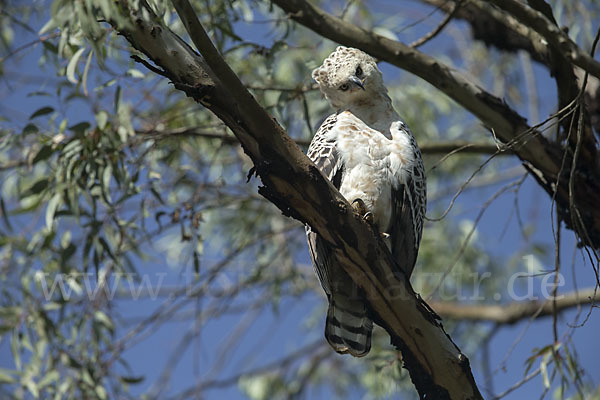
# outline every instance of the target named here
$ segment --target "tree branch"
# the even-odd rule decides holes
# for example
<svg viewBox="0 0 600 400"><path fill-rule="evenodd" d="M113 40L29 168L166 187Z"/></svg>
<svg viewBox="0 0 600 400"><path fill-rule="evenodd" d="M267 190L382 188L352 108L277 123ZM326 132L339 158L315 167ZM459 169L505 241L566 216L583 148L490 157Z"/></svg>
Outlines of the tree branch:
<svg viewBox="0 0 600 400"><path fill-rule="evenodd" d="M464 154L471 154L478 155L483 154L505 156L514 154L511 150L499 151L498 147L492 144L480 142L469 142L461 140L441 142L425 142L419 144L420 149L423 154L438 155L444 155L453 152ZM187 136L199 137L209 139L214 139L219 140L226 144L238 144L239 142L235 136L224 132L217 132L213 130L206 130L202 128L188 128L183 128L164 130L154 130L136 131L136 135L142 135L150 139L164 139L172 137ZM310 143L310 139L296 139L295 143L302 147L308 147Z"/></svg>
<svg viewBox="0 0 600 400"><path fill-rule="evenodd" d="M585 149L586 153L579 162L574 176L577 190L573 198L569 194L569 189L566 179L559 179L563 156L571 157L571 150L565 151L560 144L553 143L543 137L538 127L530 127L525 119L500 99L487 92L451 68L434 59L403 44L365 30L331 15L304 0L274 0L272 1L289 14L290 18L325 37L344 45L359 48L382 60L419 76L436 87L471 112L490 128L496 137L513 149L524 165L551 197L556 200L559 215L569 228L575 231L582 242L594 248L600 248L600 210L597 206L600 202L600 172L596 166L595 153L594 149ZM570 213L572 198L582 216L583 225L573 223ZM562 118L577 106L575 102L571 102L568 106L556 115Z"/></svg>
<svg viewBox="0 0 600 400"><path fill-rule="evenodd" d="M488 46L493 46L503 51L515 52L521 50L528 52L533 59L547 67L555 78L557 85L559 97L559 109L563 108L577 96L580 84L583 80L583 69L577 68L573 72L573 65L560 50L549 46L547 41L538 32L522 23L512 15L486 2L478 0L472 0L467 3L457 7L458 2L449 0L420 0L426 3L441 9L448 13L454 12L454 18L466 20L470 25L474 39L481 41ZM586 139L591 143L593 134L589 128L590 124L600 133L599 114L594 94L591 98L589 95L590 91L586 88L585 104L587 113L590 118L589 124L586 119ZM535 8L547 17L550 23L556 25L551 8L544 0L528 0L528 4L535 5ZM563 120L563 130L568 130L571 117Z"/></svg>
<svg viewBox="0 0 600 400"><path fill-rule="evenodd" d="M475 39L481 40L502 50L514 51L520 49L528 51L535 60L544 64L550 66L548 55L548 44L559 50L573 63L596 77L600 77L600 63L583 51L553 22L554 18L550 18L546 16L551 10L544 13L532 8L521 2L514 0L493 0L486 2L479 0L472 0L462 6L455 14L456 18L468 20L471 25ZM443 9L447 13L451 12L457 2L444 0L421 0L424 2ZM509 14L503 13L489 4L494 4Z"/></svg>
<svg viewBox="0 0 600 400"><path fill-rule="evenodd" d="M364 290L372 308L378 315L396 347L402 351L405 366L422 398L449 399L482 399L473 378L468 360L446 334L439 320L422 299L416 295L404 274L399 273L386 246L340 194L248 92L216 51L186 0L174 0L176 8L195 43L204 58L199 56L154 16L148 7L138 10L130 9L127 1L120 2L132 23L122 26L113 21L116 29L125 35L132 45L145 54L163 69L176 86L214 112L234 133L253 162L255 171L265 185L258 190L285 213L311 225L332 248L336 258L357 284Z"/></svg>
<svg viewBox="0 0 600 400"><path fill-rule="evenodd" d="M551 21L542 13L516 0L491 0L489 1L512 15L524 24L532 28L546 39L551 46L558 50L567 58L576 65L588 72L595 77L600 78L600 63L584 52L569 38L567 34L560 29L556 24Z"/></svg>
<svg viewBox="0 0 600 400"><path fill-rule="evenodd" d="M422 2L441 9L447 13L456 10L454 17L468 22L471 27L473 38L481 41L488 46L493 46L504 51L515 52L519 50L525 50L531 55L533 59L545 65L549 63L548 46L539 34L532 29L520 23L512 16L503 12L485 1L475 0L465 2L457 9L455 5L458 1L448 0L421 0Z"/></svg>
<svg viewBox="0 0 600 400"><path fill-rule="evenodd" d="M456 3L452 3L451 10L447 13L446 17L442 20L436 28L424 36L410 44L408 47L417 48L423 45L432 39L439 34L452 19L455 15L461 6L462 0L458 0Z"/></svg>
<svg viewBox="0 0 600 400"><path fill-rule="evenodd" d="M487 321L505 325L511 325L534 315L538 317L553 316L553 302L549 300L547 301L536 301L516 302L500 305L482 305L466 304L437 301L430 301L430 305L441 317L465 321ZM558 296L556 300L556 311L561 312L574 307L590 304L594 304L600 301L600 294L595 289L591 288L577 292L572 292Z"/></svg>
<svg viewBox="0 0 600 400"><path fill-rule="evenodd" d="M569 56L570 52L565 52L564 46L560 46L557 39L553 42L547 37L552 32L559 32L561 37L565 35L558 27L550 6L543 0L530 0L529 5L534 4L536 9L531 8L524 4L510 0L493 1L504 11L515 18L522 24L532 28L550 44L549 49L548 66L555 79L558 95L558 108L562 109L578 97L580 89L574 70L574 66ZM588 115L585 109L579 109L561 121L562 131L562 136L556 140L560 142L566 138L571 138L570 146L575 147L574 135L569 135L569 131L574 121L578 121L579 112L584 112L584 132L583 139L585 149L595 149L595 142ZM580 51L574 43L572 44Z"/></svg>

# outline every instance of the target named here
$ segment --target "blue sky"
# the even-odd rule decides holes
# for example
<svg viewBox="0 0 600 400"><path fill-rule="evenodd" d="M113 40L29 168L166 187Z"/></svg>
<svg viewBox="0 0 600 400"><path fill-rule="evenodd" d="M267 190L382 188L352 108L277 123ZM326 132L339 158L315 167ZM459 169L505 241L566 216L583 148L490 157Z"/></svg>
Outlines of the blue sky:
<svg viewBox="0 0 600 400"><path fill-rule="evenodd" d="M306 327L306 317L319 305L324 306L324 296L310 294L295 298L284 298L278 310L268 308L254 315L225 315L212 321L196 335L194 344L182 356L172 374L170 384L165 392L176 393L188 387L195 379L208 373L217 361L214 350L227 345L227 336L241 320L247 319L251 327L240 342L239 347L224 360L224 367L217 377L223 379L282 357L290 351L322 339L322 319L316 327ZM27 92L46 87L50 90L57 79L50 68L37 64L42 46L37 45L21 53L5 65L6 74L0 82L4 95L0 100L0 114L10 113L14 120L1 123L5 126L23 126L31 112L54 101L52 97L28 96ZM508 327L501 327L490 342L490 363L492 370L499 370L494 375L494 392L499 394L523 378L525 361L531 354L532 348L552 343L552 319L546 318L528 325L527 321ZM136 375L145 375L145 382L134 388L134 392L143 391L158 377L183 334L193 329L189 321L165 323L149 329L153 333L125 352L125 357ZM510 216L514 196L508 192L490 206L479 224L479 236L492 256L504 257L507 249L519 249L522 245L522 239L514 215L504 235L505 225ZM531 240L552 246L550 201L548 197L531 178L527 178L519 194L519 204L523 215L530 221L536 221L537 227ZM597 385L600 374L599 345L595 337L600 325L597 315L593 314L585 326L575 330L574 341L581 365ZM466 191L460 198L463 212L452 214L452 218L475 218L481 204L502 185ZM124 318L144 318L162 305L165 299L119 300L114 303ZM139 266L157 283L165 272L163 285L176 285L186 278L176 271L165 266L164 258L158 258ZM547 115L554 105L549 103L554 95L554 88L546 71L536 66L535 72L540 90L542 116ZM563 233L562 261L568 281L562 290L569 291L575 287L571 277L571 261L574 238L570 231ZM593 283L592 269L579 252L575 259L576 287L587 288ZM539 395L543 384L539 376L504 398L515 400ZM239 24L237 33L251 41L267 44L270 39L265 36L265 29L257 29L256 25ZM63 113L72 121L93 119L90 109L82 103L74 102ZM204 393L204 398L244 398L233 384L226 388L213 389ZM5 339L0 344L0 367L10 366L12 357ZM11 81L17 67L18 73L38 77L33 84L22 85ZM575 318L576 309L561 315L559 332L564 332L568 323ZM472 368L480 388L484 391L485 384L480 364L473 363ZM397 79L399 73L395 67L381 65L387 80ZM309 392L308 398L327 398L332 394L324 388ZM36 38L31 33L21 31L14 47ZM408 2L416 20L428 14L425 10L414 6L414 2ZM414 27L417 34L428 31L435 21ZM194 312L206 305L191 302L183 307ZM542 260L544 269L552 269L552 257L551 253ZM391 2L376 1L373 6L385 11ZM535 293L539 295L541 278L533 278ZM364 398L365 392L356 389L349 398ZM308 265L308 257L305 253L299 261ZM215 259L220 258L219 249L212 249ZM358 362L347 357L335 355L348 362ZM457 342L460 348L467 348L470 344ZM508 356L509 348L523 335ZM42 24L41 20L32 24L38 29ZM136 91L132 86L127 95ZM249 184L257 186L256 179ZM502 299L506 299L506 293L502 293ZM240 260L249 263L253 260Z"/></svg>

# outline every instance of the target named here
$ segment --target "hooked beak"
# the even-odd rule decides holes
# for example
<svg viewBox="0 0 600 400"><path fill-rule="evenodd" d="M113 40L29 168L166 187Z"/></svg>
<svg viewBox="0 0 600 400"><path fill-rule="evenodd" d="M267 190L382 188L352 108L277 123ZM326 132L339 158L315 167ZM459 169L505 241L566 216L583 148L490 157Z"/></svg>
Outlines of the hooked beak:
<svg viewBox="0 0 600 400"><path fill-rule="evenodd" d="M356 85L362 89L362 90L366 90L365 89L361 80L355 76L354 75L349 78L349 80L350 82Z"/></svg>

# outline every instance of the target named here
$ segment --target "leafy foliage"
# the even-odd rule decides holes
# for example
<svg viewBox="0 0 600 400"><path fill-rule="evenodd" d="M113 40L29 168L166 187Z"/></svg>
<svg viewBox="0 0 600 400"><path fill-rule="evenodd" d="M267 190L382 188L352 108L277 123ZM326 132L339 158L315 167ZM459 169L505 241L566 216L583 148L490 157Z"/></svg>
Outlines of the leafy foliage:
<svg viewBox="0 0 600 400"><path fill-rule="evenodd" d="M305 324L294 343L297 348L308 338L320 337L324 301L308 264L302 228L256 194L257 181L246 182L250 163L222 122L129 57L134 51L105 21L111 19L126 25L119 3L110 0L4 3L0 15L1 74L19 106L3 102L0 111L0 172L2 187L0 202L0 345L8 349L13 361L0 369L0 394L17 398L136 398L142 393L153 399L163 395L179 358L203 329L211 329L227 316L234 318L219 329L234 331L225 348L211 349L215 377L197 386L236 386L251 399L290 398L322 388L344 398L356 388L368 398L383 398L399 392L409 393L412 387L383 330L376 331L374 350L364 361L341 359L319 344L269 367L248 372L240 366L238 379L224 380L222 366L250 323L244 319L253 313L282 321L291 303L310 305L300 315ZM193 1L216 46L263 106L300 142L307 140L330 110L310 80L310 72L332 50L334 44L299 26L268 1ZM524 245L497 256L490 253L492 239L480 230L470 208L482 199L467 193L442 222L428 222L414 282L418 291L440 297L441 291L470 295L472 274L490 271L494 277L476 289L488 300L505 286L507 277L520 268L520 255L532 253L546 259L552 253L534 238L536 219L523 222ZM485 128L445 96L413 78L382 65L395 104L421 143L457 140L493 142ZM441 37L441 45L429 47L429 53L472 74L473 78L497 91L517 107L527 107L520 58L512 54L501 54L474 41L446 47L449 37ZM584 379L576 353L566 340L565 346L533 350L524 371L543 367L543 390L555 389L558 397L598 392ZM430 199L429 216L442 215L454 191L487 159L480 155L454 155L439 163L439 156L426 154ZM366 28L409 43L423 34L413 15L389 14L365 2L322 2L323 7ZM155 378L145 377L132 366L127 352L152 329L183 319L188 330L172 341L179 344ZM593 21L599 7L584 12L572 2L554 1L556 17L571 27L570 35L584 45L591 44ZM515 159L490 162L473 186L499 188L501 182L518 180L523 173ZM451 321L447 324L474 353L488 338L490 325ZM187 36L167 0L153 0L150 6L181 37ZM134 321L121 308L131 301L149 297L161 304ZM157 271L166 272L176 289L154 287L146 278ZM450 28L450 37L464 36L466 30L458 24ZM414 12L427 20L431 8L415 6ZM492 68L481 68L481 59L491 60ZM284 355L286 343L272 352ZM516 198L520 185L511 187ZM507 172L505 180L493 179Z"/></svg>

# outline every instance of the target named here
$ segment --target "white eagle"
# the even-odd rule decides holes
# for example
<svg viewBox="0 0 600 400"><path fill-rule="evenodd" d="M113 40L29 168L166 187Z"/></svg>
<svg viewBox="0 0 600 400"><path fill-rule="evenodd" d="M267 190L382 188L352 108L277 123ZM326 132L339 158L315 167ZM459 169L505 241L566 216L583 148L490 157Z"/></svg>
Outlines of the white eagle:
<svg viewBox="0 0 600 400"><path fill-rule="evenodd" d="M324 96L337 111L325 120L316 133L308 149L308 156L341 193L383 236L398 266L410 277L417 257L426 206L426 188L425 173L420 150L412 134L393 107L375 60L367 54L357 49L339 46L312 74ZM329 302L325 331L326 340L339 353L349 353L357 358L366 355L370 350L373 318L377 318L369 308L365 295L336 261L331 250L318 234L307 227L307 236L312 262Z"/></svg>

